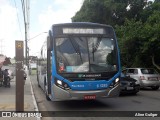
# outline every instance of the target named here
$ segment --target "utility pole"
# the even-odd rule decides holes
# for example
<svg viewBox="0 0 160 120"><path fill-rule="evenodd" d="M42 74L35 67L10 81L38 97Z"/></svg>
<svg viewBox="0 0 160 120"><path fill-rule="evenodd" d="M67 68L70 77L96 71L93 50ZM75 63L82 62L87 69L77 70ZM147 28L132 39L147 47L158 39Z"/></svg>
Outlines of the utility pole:
<svg viewBox="0 0 160 120"><path fill-rule="evenodd" d="M28 42L29 30L29 13L30 9L29 4L30 4L30 0L21 0L22 4L22 7L24 19L25 34L25 63L29 69L28 55L28 43L27 40Z"/></svg>
<svg viewBox="0 0 160 120"><path fill-rule="evenodd" d="M17 40L15 41L15 45L16 61L16 111L19 112L21 111L22 113L24 110L24 78L23 74L24 76L23 67L23 60L24 62L23 50L24 46L23 48L23 41L19 41Z"/></svg>
<svg viewBox="0 0 160 120"><path fill-rule="evenodd" d="M24 75L23 77L24 73L24 69L23 71L24 63L23 65L24 61L24 42L22 41L15 41L15 46L16 50L15 48L16 54L16 111L19 112L23 112L24 110ZM29 68L28 60L27 51L28 47L27 43L28 39L29 23L29 0L21 0L23 14L24 20L25 36L25 63Z"/></svg>
<svg viewBox="0 0 160 120"><path fill-rule="evenodd" d="M26 15L27 13L27 24L28 22L27 27L27 37L26 42L27 46L26 44L26 48L27 56L26 54L27 58L27 65L29 70L29 49L28 44L29 32L30 20L29 22L30 18L30 0L26 0L26 5L27 11Z"/></svg>
<svg viewBox="0 0 160 120"><path fill-rule="evenodd" d="M27 43L28 45L27 41L27 37L28 39L27 34L27 23L25 23L25 63L28 67L28 62L27 49L28 46Z"/></svg>

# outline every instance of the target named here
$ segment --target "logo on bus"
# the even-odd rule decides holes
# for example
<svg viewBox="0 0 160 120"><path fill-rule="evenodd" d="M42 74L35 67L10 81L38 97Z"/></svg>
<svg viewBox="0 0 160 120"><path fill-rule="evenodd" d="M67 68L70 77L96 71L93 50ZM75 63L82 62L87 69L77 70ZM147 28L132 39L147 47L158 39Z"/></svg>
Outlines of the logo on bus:
<svg viewBox="0 0 160 120"><path fill-rule="evenodd" d="M76 87L77 89L77 87L81 88L85 86L83 85L71 85L72 87Z"/></svg>
<svg viewBox="0 0 160 120"><path fill-rule="evenodd" d="M97 77L95 78L100 77L101 77L101 74L78 74L78 77L81 78L88 78L95 77L93 78Z"/></svg>

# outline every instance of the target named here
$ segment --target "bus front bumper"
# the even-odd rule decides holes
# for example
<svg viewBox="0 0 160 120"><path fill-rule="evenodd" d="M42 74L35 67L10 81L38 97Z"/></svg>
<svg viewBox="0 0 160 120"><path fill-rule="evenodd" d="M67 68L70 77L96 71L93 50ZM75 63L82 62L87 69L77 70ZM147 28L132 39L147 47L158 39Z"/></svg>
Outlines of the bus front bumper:
<svg viewBox="0 0 160 120"><path fill-rule="evenodd" d="M51 97L51 100L54 101L72 100L80 100L84 99L84 96L90 96L94 95L96 97L95 99L99 98L112 97L118 97L119 95L120 90L120 86L119 84L114 87L112 88L109 88L101 90L97 90L83 91L64 90L61 88L55 85L53 85L53 89L52 93L53 91L55 92L53 93L52 94L53 97Z"/></svg>

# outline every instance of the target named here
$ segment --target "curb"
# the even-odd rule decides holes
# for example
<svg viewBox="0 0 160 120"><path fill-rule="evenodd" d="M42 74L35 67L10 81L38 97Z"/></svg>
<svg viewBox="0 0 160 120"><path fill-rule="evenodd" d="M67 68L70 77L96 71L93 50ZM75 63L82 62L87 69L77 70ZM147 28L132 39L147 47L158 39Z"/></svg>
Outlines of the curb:
<svg viewBox="0 0 160 120"><path fill-rule="evenodd" d="M31 88L31 93L32 97L35 110L35 111L39 111L38 106L36 101L35 96L33 92L32 81L31 83L30 77L29 75L29 81ZM41 118L37 117L37 120L41 120Z"/></svg>

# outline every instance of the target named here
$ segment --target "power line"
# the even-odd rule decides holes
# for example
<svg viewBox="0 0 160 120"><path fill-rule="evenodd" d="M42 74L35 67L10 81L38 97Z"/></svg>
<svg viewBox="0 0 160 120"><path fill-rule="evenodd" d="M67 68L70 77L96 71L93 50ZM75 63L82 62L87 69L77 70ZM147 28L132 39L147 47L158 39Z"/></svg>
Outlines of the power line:
<svg viewBox="0 0 160 120"><path fill-rule="evenodd" d="M22 10L24 21L24 26L26 22L25 15L25 11L24 0L21 0Z"/></svg>
<svg viewBox="0 0 160 120"><path fill-rule="evenodd" d="M21 33L21 37L23 37L22 34L20 23L18 14L16 2L15 0L14 1L16 9L16 12L18 21L20 33Z"/></svg>
<svg viewBox="0 0 160 120"><path fill-rule="evenodd" d="M29 14L30 6L29 8L30 0L21 0L22 10L23 15L24 19L24 25L28 26L27 27L28 30L29 28Z"/></svg>

